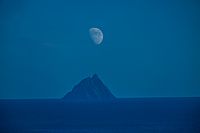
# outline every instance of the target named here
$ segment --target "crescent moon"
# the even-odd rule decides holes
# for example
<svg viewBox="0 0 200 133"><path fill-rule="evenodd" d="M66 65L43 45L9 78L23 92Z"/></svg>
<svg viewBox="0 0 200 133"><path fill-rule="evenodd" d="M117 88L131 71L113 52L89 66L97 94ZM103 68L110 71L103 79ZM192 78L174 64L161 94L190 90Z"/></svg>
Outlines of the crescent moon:
<svg viewBox="0 0 200 133"><path fill-rule="evenodd" d="M90 36L94 43L98 45L102 43L103 39L103 33L100 29L96 28L90 28L89 31Z"/></svg>

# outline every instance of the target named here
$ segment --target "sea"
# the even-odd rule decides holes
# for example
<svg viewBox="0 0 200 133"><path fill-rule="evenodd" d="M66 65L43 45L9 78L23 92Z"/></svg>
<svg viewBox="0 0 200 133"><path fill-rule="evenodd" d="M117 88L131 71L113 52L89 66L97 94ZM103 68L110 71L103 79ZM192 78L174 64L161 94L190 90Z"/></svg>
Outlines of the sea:
<svg viewBox="0 0 200 133"><path fill-rule="evenodd" d="M200 133L200 97L186 97L184 98L123 98L111 101L106 101L96 102L92 101L88 102L74 101L75 102L59 99L41 99L5 100L0 100L0 133Z"/></svg>

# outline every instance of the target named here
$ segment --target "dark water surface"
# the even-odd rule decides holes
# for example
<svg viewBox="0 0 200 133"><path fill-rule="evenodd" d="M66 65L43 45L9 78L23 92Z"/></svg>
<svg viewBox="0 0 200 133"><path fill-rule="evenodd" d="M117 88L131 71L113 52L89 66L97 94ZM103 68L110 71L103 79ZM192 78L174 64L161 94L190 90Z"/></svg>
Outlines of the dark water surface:
<svg viewBox="0 0 200 133"><path fill-rule="evenodd" d="M200 133L200 98L137 98L133 99L119 99L115 101L111 102L87 103L81 103L79 102L73 103L60 100L55 100L51 99L47 100L0 100L0 133Z"/></svg>

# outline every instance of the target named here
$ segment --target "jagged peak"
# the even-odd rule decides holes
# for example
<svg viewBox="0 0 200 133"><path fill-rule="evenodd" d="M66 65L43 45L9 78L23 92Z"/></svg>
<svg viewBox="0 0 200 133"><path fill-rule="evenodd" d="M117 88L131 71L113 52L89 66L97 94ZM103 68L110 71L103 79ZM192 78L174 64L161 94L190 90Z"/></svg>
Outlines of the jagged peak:
<svg viewBox="0 0 200 133"><path fill-rule="evenodd" d="M92 76L87 77L82 80L76 85L74 87L71 91L64 96L64 99L79 100L108 100L115 99L115 97L110 91L99 78L97 74L93 74Z"/></svg>
<svg viewBox="0 0 200 133"><path fill-rule="evenodd" d="M93 74L92 78L95 79L99 79L98 75L96 74L97 73Z"/></svg>

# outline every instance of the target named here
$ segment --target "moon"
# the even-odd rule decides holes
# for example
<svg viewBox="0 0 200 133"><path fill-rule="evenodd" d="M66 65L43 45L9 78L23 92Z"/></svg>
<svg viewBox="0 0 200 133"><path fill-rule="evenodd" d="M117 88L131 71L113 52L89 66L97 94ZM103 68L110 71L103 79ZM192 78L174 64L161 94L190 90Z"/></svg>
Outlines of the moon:
<svg viewBox="0 0 200 133"><path fill-rule="evenodd" d="M103 32L98 28L90 28L89 31L90 36L94 43L98 45L102 43L103 39Z"/></svg>

